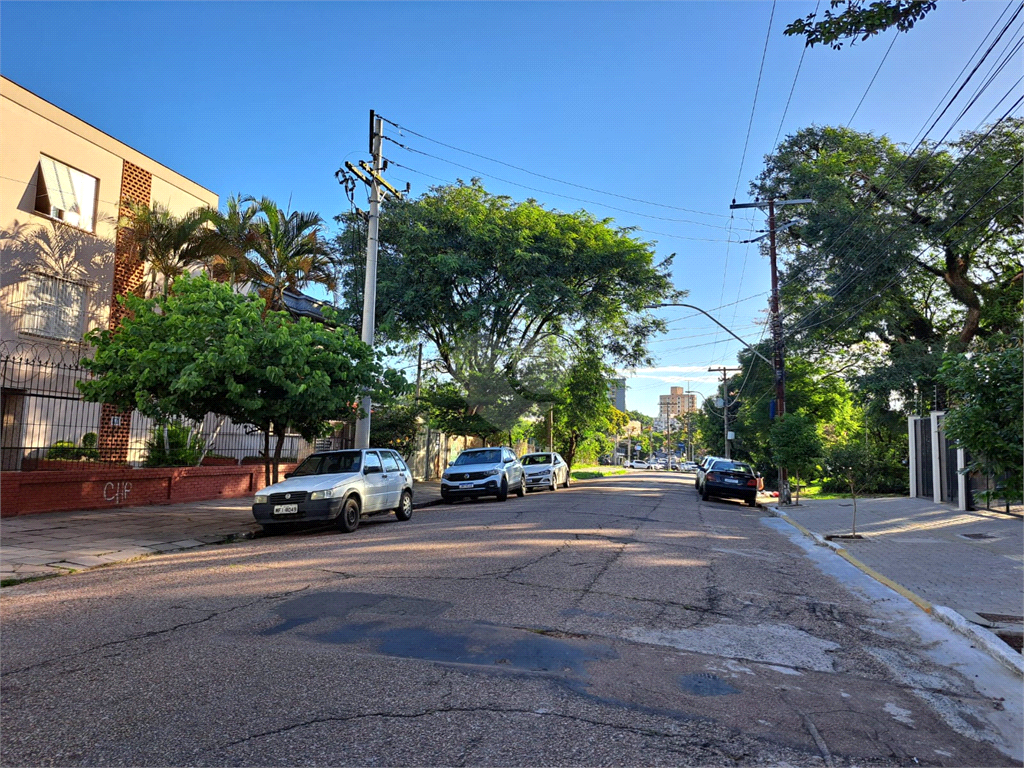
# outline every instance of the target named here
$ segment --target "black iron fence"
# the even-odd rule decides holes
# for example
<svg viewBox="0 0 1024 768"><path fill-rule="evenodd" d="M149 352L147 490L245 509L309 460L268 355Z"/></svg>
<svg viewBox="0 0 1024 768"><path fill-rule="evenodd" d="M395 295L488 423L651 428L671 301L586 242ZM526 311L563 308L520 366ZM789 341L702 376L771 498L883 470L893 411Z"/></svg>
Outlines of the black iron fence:
<svg viewBox="0 0 1024 768"><path fill-rule="evenodd" d="M229 419L210 414L200 422L182 420L169 424L158 424L136 411L123 414L106 405L85 402L75 384L92 376L80 363L87 348L0 342L0 411L3 417L0 432L0 468L4 471L72 468L91 465L154 466L209 464L227 464L261 460L264 452L264 433L251 425L234 423ZM288 460L302 460L314 447L298 435L287 435L281 456Z"/></svg>

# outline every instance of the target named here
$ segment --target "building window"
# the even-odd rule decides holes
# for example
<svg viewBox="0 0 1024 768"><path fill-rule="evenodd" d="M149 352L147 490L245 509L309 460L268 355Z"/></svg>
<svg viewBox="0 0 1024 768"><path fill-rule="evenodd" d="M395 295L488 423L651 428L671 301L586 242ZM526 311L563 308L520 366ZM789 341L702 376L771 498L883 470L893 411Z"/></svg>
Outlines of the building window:
<svg viewBox="0 0 1024 768"><path fill-rule="evenodd" d="M22 333L69 341L78 341L81 337L81 327L86 291L85 286L65 280L44 275L33 274L28 276L21 329Z"/></svg>
<svg viewBox="0 0 1024 768"><path fill-rule="evenodd" d="M40 213L65 222L81 229L93 232L95 228L95 216L98 185L98 179L68 166L44 155L40 157L39 169L37 175L35 210Z"/></svg>

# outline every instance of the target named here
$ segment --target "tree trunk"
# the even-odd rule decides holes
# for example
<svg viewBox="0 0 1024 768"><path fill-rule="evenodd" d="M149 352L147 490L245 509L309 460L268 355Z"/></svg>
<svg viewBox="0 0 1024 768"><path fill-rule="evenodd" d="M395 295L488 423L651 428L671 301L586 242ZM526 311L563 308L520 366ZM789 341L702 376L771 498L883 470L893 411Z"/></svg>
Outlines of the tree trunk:
<svg viewBox="0 0 1024 768"><path fill-rule="evenodd" d="M264 448L263 453L265 473L265 485L267 486L271 485L271 476L270 463L271 459L270 454L270 424L263 425L264 441Z"/></svg>
<svg viewBox="0 0 1024 768"><path fill-rule="evenodd" d="M800 489L800 477L798 471L795 472L796 486L796 500L795 504L799 507Z"/></svg>
<svg viewBox="0 0 1024 768"><path fill-rule="evenodd" d="M280 425L274 423L274 431L277 438L274 452L273 463L273 482L276 484L279 480L279 466L284 442L286 435L286 429Z"/></svg>
<svg viewBox="0 0 1024 768"><path fill-rule="evenodd" d="M204 442L204 446L196 466L200 466L209 451L212 447L226 419L226 416L219 416L218 419L217 424L209 440Z"/></svg>
<svg viewBox="0 0 1024 768"><path fill-rule="evenodd" d="M848 482L850 486L852 499L853 499L853 512L852 531L852 535L856 537L856 534L857 496L856 498L855 484L853 479L852 472L847 475Z"/></svg>

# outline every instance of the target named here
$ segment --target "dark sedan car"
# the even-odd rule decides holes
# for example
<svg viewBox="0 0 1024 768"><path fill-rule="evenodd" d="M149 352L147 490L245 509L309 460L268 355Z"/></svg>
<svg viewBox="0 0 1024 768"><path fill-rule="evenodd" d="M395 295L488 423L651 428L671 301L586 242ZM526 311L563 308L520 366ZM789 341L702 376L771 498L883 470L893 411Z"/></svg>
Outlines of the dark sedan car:
<svg viewBox="0 0 1024 768"><path fill-rule="evenodd" d="M738 498L744 500L749 506L757 506L758 476L748 464L722 459L711 462L704 473L699 491L702 499L706 501L711 497L730 498Z"/></svg>

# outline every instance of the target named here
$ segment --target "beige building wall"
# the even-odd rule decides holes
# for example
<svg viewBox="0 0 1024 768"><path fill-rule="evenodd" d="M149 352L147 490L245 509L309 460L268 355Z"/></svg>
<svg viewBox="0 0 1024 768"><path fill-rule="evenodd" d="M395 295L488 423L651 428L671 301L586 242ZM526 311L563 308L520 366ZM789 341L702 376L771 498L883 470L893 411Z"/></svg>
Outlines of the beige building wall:
<svg viewBox="0 0 1024 768"><path fill-rule="evenodd" d="M197 207L219 205L217 195L8 80L0 77L0 302L0 343L30 343L37 347L75 347L87 330L109 326L112 295L115 291L115 258L116 226L126 167L136 177L149 177L152 202L162 203L179 215ZM96 179L95 220L73 227L36 210L37 182L44 157ZM64 332L61 339L27 326L24 309L37 299L33 275L59 279L55 284L68 287L70 297L84 295L74 337ZM67 317L63 328L71 327L75 323Z"/></svg>
<svg viewBox="0 0 1024 768"><path fill-rule="evenodd" d="M687 393L683 387L670 387L670 394L659 396L659 418L666 422L670 418L679 416L696 410L696 395L692 393Z"/></svg>

